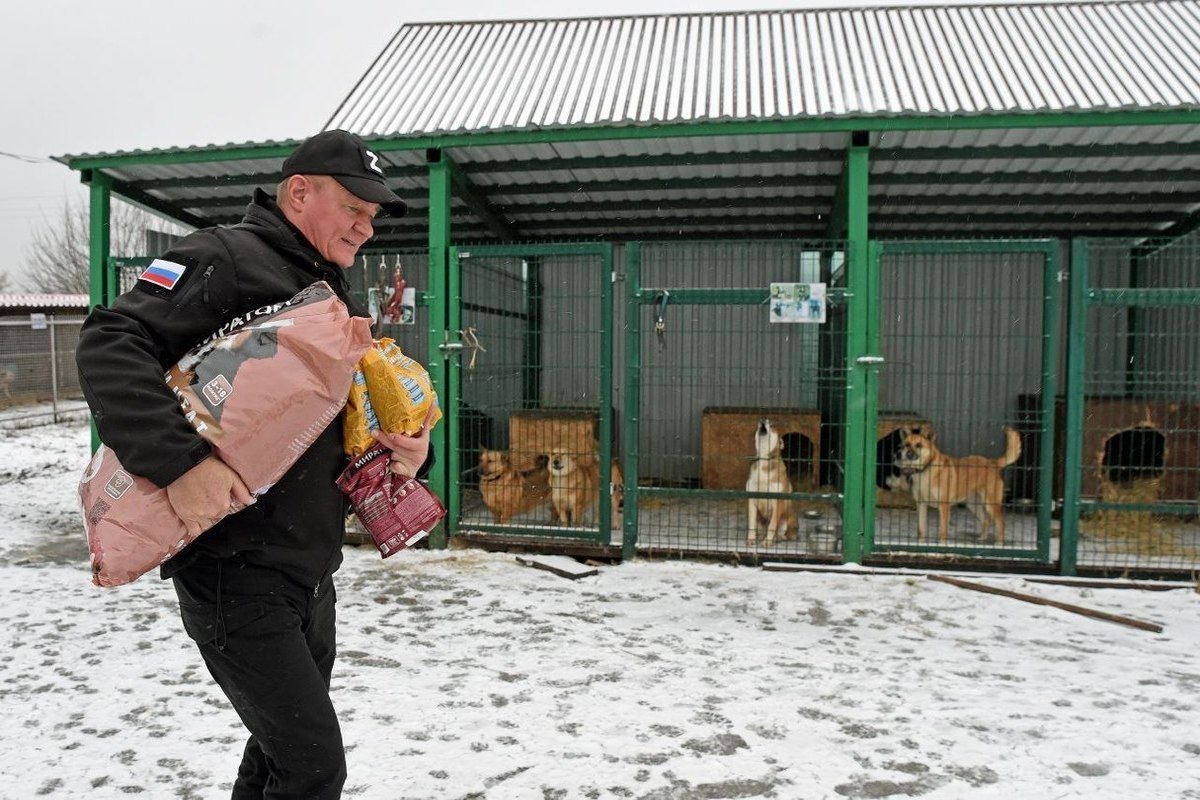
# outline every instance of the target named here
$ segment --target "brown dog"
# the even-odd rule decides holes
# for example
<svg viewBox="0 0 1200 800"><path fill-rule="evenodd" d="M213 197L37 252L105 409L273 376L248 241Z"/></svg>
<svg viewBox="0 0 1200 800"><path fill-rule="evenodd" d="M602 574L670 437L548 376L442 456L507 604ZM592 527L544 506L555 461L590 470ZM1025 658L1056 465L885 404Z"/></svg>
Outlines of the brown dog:
<svg viewBox="0 0 1200 800"><path fill-rule="evenodd" d="M772 429L768 420L762 418L755 432L754 439L756 457L751 466L746 486L748 492L790 493L793 489L781 454L782 440L778 433ZM795 533L798 528L791 501L783 499L763 498L751 498L748 502L748 526L747 545L754 546L761 526L765 525L765 545L772 546L777 538L787 540L789 528Z"/></svg>
<svg viewBox="0 0 1200 800"><path fill-rule="evenodd" d="M623 481L623 473L618 458L612 458L610 471L611 491L611 525L614 530L620 530L623 526L624 492Z"/></svg>
<svg viewBox="0 0 1200 800"><path fill-rule="evenodd" d="M512 466L507 452L484 449L480 456L480 487L484 502L498 524L506 524L516 515L533 511L547 504L550 500L549 477L545 457L539 457L537 468L524 472L518 471Z"/></svg>
<svg viewBox="0 0 1200 800"><path fill-rule="evenodd" d="M1005 529L1002 506L1004 491L1001 469L1017 461L1021 451L1020 437L1012 427L1005 427L1007 444L1005 454L997 458L978 456L952 457L938 450L933 437L910 430L905 431L894 462L901 471L918 509L918 543L924 539L927 531L927 514L930 506L936 506L939 514L939 541L943 546L947 543L952 505L965 503L978 520L980 541L991 541L987 536L989 524L995 527L995 539L998 544L1004 544Z"/></svg>
<svg viewBox="0 0 1200 800"><path fill-rule="evenodd" d="M558 523L569 525L580 525L586 510L598 502L599 465L594 455L573 455L556 450L550 454L548 465L551 500Z"/></svg>

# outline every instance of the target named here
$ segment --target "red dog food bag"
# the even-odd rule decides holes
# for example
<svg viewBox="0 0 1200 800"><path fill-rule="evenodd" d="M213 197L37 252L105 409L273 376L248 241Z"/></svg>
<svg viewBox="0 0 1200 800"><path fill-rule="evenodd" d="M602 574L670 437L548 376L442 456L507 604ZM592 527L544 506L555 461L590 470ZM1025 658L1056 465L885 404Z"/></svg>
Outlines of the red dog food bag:
<svg viewBox="0 0 1200 800"><path fill-rule="evenodd" d="M198 433L257 496L267 491L339 414L346 401L355 365L372 343L369 319L353 317L327 284L319 281L283 303L269 305L235 318L191 350L166 372L165 380L177 396L181 410ZM124 469L110 449L99 449L81 480L79 490L96 586L117 586L132 581L174 555L191 541L170 505L166 491Z"/></svg>
<svg viewBox="0 0 1200 800"><path fill-rule="evenodd" d="M440 501L425 485L413 478L395 475L390 469L390 450L378 446L350 462L337 480L337 484L348 496L358 520L371 536L382 557L386 558L424 538L447 513Z"/></svg>

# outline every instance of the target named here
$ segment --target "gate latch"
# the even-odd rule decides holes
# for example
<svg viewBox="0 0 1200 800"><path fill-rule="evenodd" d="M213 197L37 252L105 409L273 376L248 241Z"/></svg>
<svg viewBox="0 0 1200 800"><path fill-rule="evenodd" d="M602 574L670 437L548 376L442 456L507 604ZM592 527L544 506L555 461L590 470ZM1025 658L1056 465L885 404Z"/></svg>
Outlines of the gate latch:
<svg viewBox="0 0 1200 800"><path fill-rule="evenodd" d="M436 346L440 349L446 358L453 352L460 352L467 349L471 350L471 357L467 369L474 369L478 354L487 351L480 343L476 335L476 330L473 326L457 331L464 341L449 341L450 331L445 332L446 340Z"/></svg>
<svg viewBox="0 0 1200 800"><path fill-rule="evenodd" d="M878 355L864 355L856 358L856 363L866 366L878 366L885 363L885 357Z"/></svg>

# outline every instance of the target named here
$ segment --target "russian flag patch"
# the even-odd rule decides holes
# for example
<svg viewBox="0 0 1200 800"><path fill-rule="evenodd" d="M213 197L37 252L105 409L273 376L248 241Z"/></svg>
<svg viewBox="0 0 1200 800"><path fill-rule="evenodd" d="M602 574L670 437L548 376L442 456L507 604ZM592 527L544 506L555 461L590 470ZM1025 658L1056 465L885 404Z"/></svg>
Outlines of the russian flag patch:
<svg viewBox="0 0 1200 800"><path fill-rule="evenodd" d="M186 266L181 264L156 258L144 271L138 278L171 291L185 273Z"/></svg>

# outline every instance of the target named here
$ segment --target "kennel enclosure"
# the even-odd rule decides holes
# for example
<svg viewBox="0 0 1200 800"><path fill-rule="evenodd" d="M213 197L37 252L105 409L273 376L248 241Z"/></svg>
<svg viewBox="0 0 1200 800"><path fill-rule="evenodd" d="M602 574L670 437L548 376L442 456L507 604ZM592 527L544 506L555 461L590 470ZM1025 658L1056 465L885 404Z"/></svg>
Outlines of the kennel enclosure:
<svg viewBox="0 0 1200 800"><path fill-rule="evenodd" d="M1197 567L1195 461L1197 385L1196 254L1200 184L1200 4L1195 0L1131 0L1127 2L796 11L404 25L328 120L367 137L412 212L402 220L379 220L372 249L351 272L359 291L384 298L396 258L417 295L414 324L378 323L410 353L423 356L450 412L436 444L446 456L432 482L453 511L435 546L454 536L494 546L527 546L606 555L711 555L736 559L991 566L1062 572L1186 574ZM115 194L190 226L235 223L252 188L270 188L294 140L61 157L90 185L92 301L102 303L119 289L104 222ZM611 471L579 531L530 519L497 531L478 502L478 454L483 447L513 448L513 421L558 415L594 429L594 444L567 441L563 448L621 468L623 509L615 505ZM915 511L894 470L894 434L906 421L930 430L948 453L994 457L1003 450L1005 424L1019 430L1023 453L1006 471L1004 511L1012 536L1004 545L972 539L970 514L959 507L948 547L915 540ZM735 474L705 479L705 464L746 459L744 426L759 413L787 420L797 536L768 550L746 547L746 493ZM825 288L824 323L770 322L772 283Z"/></svg>

